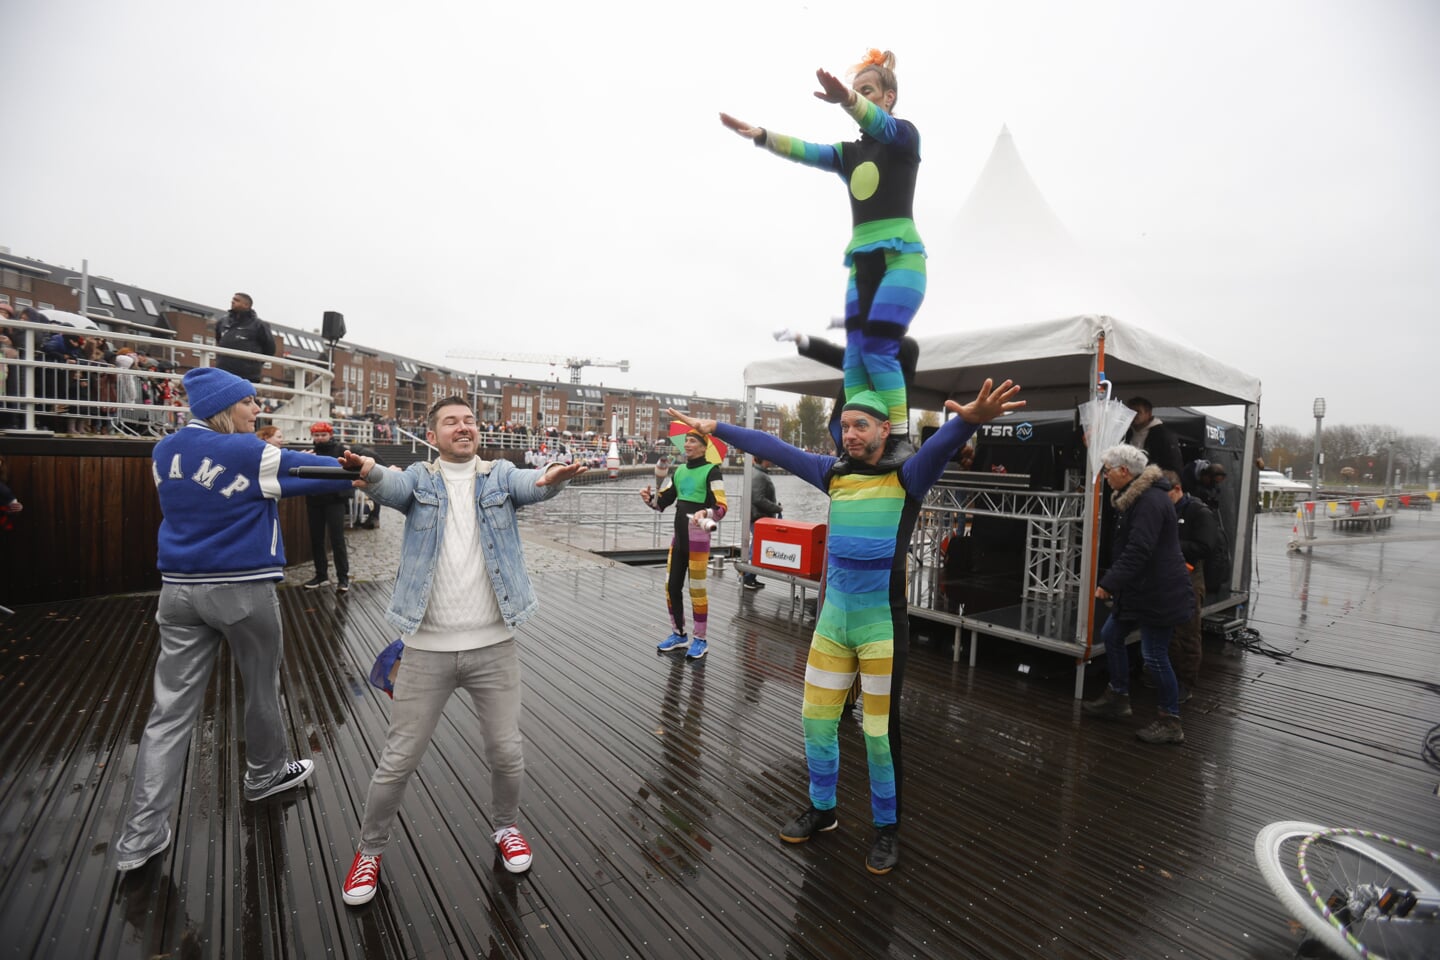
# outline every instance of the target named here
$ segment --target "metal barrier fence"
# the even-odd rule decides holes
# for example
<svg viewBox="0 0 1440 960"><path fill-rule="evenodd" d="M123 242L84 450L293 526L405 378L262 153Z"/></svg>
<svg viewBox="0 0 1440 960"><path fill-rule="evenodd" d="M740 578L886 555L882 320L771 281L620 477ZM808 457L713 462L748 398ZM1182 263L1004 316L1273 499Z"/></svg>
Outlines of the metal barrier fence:
<svg viewBox="0 0 1440 960"><path fill-rule="evenodd" d="M172 432L189 418L181 383L183 374L169 359L178 347L189 347L172 340L119 331L106 331L9 320L2 325L12 331L12 347L0 361L4 371L0 403L0 428L12 435L50 435L57 434L153 438ZM256 384L263 418L278 425L290 438L298 438L314 421L329 417L331 372L307 362L274 356L265 360L291 382ZM98 359L89 348L90 338L107 341L116 353L130 347L133 366ZM372 443L372 423L361 421L340 421L351 438ZM207 345L205 351L254 361L256 355Z"/></svg>
<svg viewBox="0 0 1440 960"><path fill-rule="evenodd" d="M638 488L621 488L574 485L561 496L525 508L521 515L522 525L542 527L547 536L573 546L595 552L661 550L668 548L674 529L674 516L672 512L659 513L644 505L639 499ZM712 548L738 548L742 524L727 516L711 534Z"/></svg>

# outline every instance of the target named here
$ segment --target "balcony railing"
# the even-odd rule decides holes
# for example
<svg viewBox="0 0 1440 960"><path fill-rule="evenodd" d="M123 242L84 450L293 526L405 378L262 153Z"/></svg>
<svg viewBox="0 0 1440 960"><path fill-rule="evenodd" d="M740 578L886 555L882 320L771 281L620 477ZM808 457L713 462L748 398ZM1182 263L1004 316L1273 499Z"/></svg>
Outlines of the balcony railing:
<svg viewBox="0 0 1440 960"><path fill-rule="evenodd" d="M183 372L172 363L177 350L192 349L172 340L123 331L106 331L11 320L0 325L10 330L12 343L3 360L4 388L0 398L0 429L13 436L81 435L154 438L173 431L189 419L182 383ZM289 439L306 437L311 423L331 417L331 372L310 362L271 356L265 362L281 372L280 381L256 383L263 420L276 424ZM135 365L128 367L44 349L55 335L108 341L116 350L134 349ZM373 442L373 424L367 420L344 420L337 423L337 433L352 441ZM254 360L255 354L207 345L205 352Z"/></svg>

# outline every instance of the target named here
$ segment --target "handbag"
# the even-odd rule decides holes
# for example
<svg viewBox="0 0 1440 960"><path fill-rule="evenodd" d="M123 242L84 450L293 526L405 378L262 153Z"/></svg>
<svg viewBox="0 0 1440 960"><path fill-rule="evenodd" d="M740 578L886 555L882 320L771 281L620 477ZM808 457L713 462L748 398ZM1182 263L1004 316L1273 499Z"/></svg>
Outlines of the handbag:
<svg viewBox="0 0 1440 960"><path fill-rule="evenodd" d="M369 681L371 685L384 692L393 699L393 683L400 664L404 648L403 639L396 639L382 650L377 657L369 673Z"/></svg>

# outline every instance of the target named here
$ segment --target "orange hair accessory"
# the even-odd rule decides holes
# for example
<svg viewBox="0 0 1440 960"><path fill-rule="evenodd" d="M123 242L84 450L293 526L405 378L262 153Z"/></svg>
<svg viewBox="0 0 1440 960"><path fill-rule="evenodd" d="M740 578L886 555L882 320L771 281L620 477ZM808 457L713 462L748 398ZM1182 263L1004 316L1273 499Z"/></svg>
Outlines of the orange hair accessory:
<svg viewBox="0 0 1440 960"><path fill-rule="evenodd" d="M863 59L856 66L857 69L873 66L884 66L885 62L885 57L883 52L875 48L871 48Z"/></svg>

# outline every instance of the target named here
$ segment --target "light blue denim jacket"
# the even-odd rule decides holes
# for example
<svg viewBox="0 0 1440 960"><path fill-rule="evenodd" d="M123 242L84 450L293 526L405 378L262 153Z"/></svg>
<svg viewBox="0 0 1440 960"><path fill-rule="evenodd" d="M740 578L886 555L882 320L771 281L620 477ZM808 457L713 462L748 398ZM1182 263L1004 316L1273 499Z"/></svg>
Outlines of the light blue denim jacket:
<svg viewBox="0 0 1440 960"><path fill-rule="evenodd" d="M406 514L400 565L391 604L386 617L406 634L415 633L423 619L434 577L449 506L445 484L438 463L414 463L402 473L378 467L368 475L367 496ZM569 481L550 486L536 486L544 470L518 469L509 460L483 461L477 458L475 491L478 528L483 539L484 560L505 624L513 630L528 619L538 606L525 566L517 524L517 508L554 497Z"/></svg>

